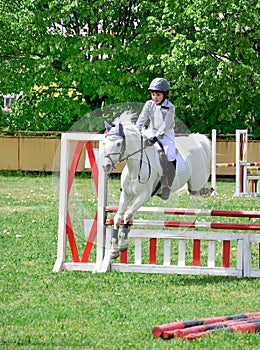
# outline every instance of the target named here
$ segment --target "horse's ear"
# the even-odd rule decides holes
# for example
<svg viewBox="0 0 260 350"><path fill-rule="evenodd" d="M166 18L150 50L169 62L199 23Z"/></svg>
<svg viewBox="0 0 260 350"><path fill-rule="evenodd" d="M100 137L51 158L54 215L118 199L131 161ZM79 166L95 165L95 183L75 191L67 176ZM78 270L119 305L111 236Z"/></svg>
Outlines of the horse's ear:
<svg viewBox="0 0 260 350"><path fill-rule="evenodd" d="M107 132L109 132L109 131L112 127L110 124L105 121L104 124L105 122L105 127Z"/></svg>
<svg viewBox="0 0 260 350"><path fill-rule="evenodd" d="M124 135L123 126L120 122L118 125L118 131L120 136L123 136Z"/></svg>

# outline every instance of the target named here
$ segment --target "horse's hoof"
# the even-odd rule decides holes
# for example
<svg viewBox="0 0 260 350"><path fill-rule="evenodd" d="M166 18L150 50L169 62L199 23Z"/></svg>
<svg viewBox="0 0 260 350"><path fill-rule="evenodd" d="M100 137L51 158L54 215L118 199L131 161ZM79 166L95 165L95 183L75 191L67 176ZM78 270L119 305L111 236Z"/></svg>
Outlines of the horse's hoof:
<svg viewBox="0 0 260 350"><path fill-rule="evenodd" d="M170 192L171 192L169 187L168 186L164 186L162 189L161 198L163 200L168 200L169 196L170 196Z"/></svg>
<svg viewBox="0 0 260 350"><path fill-rule="evenodd" d="M125 237L124 233L121 233L119 236L118 244L118 248L120 252L123 252L127 250L128 248L128 239L125 239Z"/></svg>
<svg viewBox="0 0 260 350"><path fill-rule="evenodd" d="M110 258L111 259L115 259L119 256L119 252L117 240L113 238L111 240Z"/></svg>
<svg viewBox="0 0 260 350"><path fill-rule="evenodd" d="M115 258L119 257L119 250L118 249L116 250L112 250L111 248L110 255L110 259L117 259Z"/></svg>
<svg viewBox="0 0 260 350"><path fill-rule="evenodd" d="M128 242L125 242L125 244L121 246L119 246L119 251L122 252L126 251L128 248Z"/></svg>
<svg viewBox="0 0 260 350"><path fill-rule="evenodd" d="M199 192L200 196L205 197L211 196L214 191L214 189L212 188L202 188Z"/></svg>

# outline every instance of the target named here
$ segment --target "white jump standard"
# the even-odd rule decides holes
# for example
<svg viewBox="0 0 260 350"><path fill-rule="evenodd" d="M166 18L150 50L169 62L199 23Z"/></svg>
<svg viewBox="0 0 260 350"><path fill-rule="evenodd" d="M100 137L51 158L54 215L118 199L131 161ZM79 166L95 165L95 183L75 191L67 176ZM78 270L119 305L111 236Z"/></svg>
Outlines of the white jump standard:
<svg viewBox="0 0 260 350"><path fill-rule="evenodd" d="M212 148L211 171L211 184L215 191L214 193L217 194L216 185L216 168L221 168L236 167L236 183L235 192L234 196L238 197L249 196L260 196L260 162L248 162L248 135L247 130L236 130L236 156L235 162L225 163L216 163L216 131L214 128L212 131Z"/></svg>

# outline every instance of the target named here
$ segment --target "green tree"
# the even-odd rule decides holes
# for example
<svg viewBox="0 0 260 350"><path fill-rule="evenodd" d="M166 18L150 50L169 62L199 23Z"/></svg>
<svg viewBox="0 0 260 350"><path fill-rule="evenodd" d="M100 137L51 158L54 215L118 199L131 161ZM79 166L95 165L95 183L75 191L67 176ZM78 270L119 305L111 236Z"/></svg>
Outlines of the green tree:
<svg viewBox="0 0 260 350"><path fill-rule="evenodd" d="M214 128L223 133L233 132L237 128L249 128L250 131L260 135L260 114L259 83L260 79L259 38L260 19L259 12L259 1L249 0L236 0L232 1L216 0L211 1L199 0L170 0L161 2L164 7L164 12L162 20L154 16L153 21L154 28L158 28L158 34L168 39L169 44L166 51L162 52L161 62L158 62L156 57L150 56L150 61L162 67L172 83L172 90L173 100L179 109L178 114L180 119L188 124L192 130L199 130L205 133Z"/></svg>
<svg viewBox="0 0 260 350"><path fill-rule="evenodd" d="M1 33L0 44L3 49L1 53L0 93L15 92L23 91L24 96L12 109L6 120L9 128L45 130L66 130L79 118L105 104L111 104L127 101L140 101L147 98L147 88L149 81L153 76L153 72L148 69L147 56L152 44L152 40L146 41L148 23L147 19L150 14L155 13L156 7L153 1L91 1L80 0L74 1L56 0L48 1L40 0L6 1L0 0L2 16L0 22Z"/></svg>
<svg viewBox="0 0 260 350"><path fill-rule="evenodd" d="M233 133L235 129L248 127L250 132L260 135L259 86L259 2L255 0L236 0L229 2L222 0L179 0L155 1L117 0L111 1L69 0L0 0L0 45L1 49L0 94L23 92L23 98L18 101L7 116L0 118L1 128L41 130L66 130L80 118L102 106L125 102L144 102L148 97L147 88L150 80L157 76L164 76L170 81L172 89L172 101L176 106L177 116L193 131L210 132L212 128L217 128L218 132Z"/></svg>

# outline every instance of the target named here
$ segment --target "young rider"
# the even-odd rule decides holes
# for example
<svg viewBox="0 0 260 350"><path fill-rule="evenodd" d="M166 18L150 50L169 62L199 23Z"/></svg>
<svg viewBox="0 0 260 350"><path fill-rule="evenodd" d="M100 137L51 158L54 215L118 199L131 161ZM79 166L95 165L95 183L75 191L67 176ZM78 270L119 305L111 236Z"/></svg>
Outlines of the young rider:
<svg viewBox="0 0 260 350"><path fill-rule="evenodd" d="M163 78L155 78L150 84L149 89L151 96L151 100L147 101L144 106L141 113L138 118L136 125L140 132L141 133L146 122L148 119L150 123L149 128L151 129L153 137L148 139L148 145L152 145L158 141L163 147L165 155L162 162L163 168L163 181L161 198L164 200L168 200L170 193L170 188L173 182L175 176L176 162L175 136L174 133L175 122L174 118L175 114L175 107L169 100L170 86L168 81Z"/></svg>

